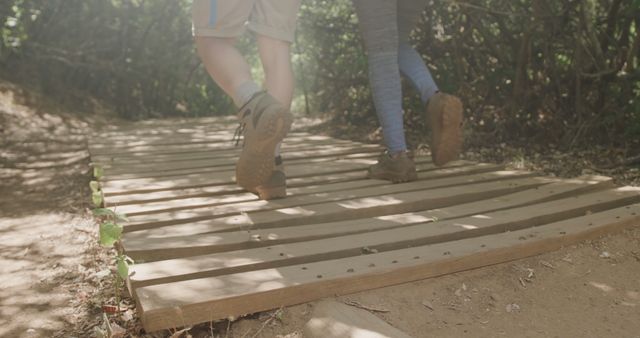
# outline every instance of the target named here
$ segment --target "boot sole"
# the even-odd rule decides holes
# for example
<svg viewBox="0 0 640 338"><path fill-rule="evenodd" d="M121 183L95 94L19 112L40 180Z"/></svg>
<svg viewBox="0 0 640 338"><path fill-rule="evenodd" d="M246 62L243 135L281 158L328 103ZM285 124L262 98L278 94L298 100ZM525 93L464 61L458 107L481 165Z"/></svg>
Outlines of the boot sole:
<svg viewBox="0 0 640 338"><path fill-rule="evenodd" d="M238 184L243 188L253 193L257 193L256 188L264 184L269 178L275 167L274 159L274 155L276 147L285 137L289 131L294 118L290 112L284 111L271 117L266 123L265 131L261 134L256 136L250 141L245 143L236 166L236 179Z"/></svg>
<svg viewBox="0 0 640 338"><path fill-rule="evenodd" d="M287 195L286 190L286 186L274 187L269 187L259 186L255 188L258 196L261 200L269 200L285 198Z"/></svg>
<svg viewBox="0 0 640 338"><path fill-rule="evenodd" d="M451 161L458 159L462 146L463 140L461 126L463 118L462 103L458 98L452 97L448 97L443 100L442 107L436 110L441 116L435 120L441 123L433 125L432 159L435 165L442 166Z"/></svg>

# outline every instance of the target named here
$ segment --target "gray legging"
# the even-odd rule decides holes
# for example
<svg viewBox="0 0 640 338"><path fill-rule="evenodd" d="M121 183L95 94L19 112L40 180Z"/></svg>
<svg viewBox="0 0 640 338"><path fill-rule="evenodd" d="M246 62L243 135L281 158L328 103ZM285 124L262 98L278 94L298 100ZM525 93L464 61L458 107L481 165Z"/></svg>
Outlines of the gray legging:
<svg viewBox="0 0 640 338"><path fill-rule="evenodd" d="M424 103L439 90L422 58L409 43L409 37L428 1L424 0L353 0L358 17L368 56L369 68L369 75L376 111L383 130L383 134L388 151L392 153L407 150L404 132L402 104L402 93L400 73L406 76L421 94L421 98Z"/></svg>

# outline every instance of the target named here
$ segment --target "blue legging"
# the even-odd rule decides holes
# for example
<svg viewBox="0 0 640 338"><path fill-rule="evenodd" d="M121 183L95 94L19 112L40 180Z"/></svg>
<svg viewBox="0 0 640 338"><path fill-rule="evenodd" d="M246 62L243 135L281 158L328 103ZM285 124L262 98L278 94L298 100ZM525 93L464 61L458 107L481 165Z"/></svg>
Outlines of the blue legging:
<svg viewBox="0 0 640 338"><path fill-rule="evenodd" d="M420 93L422 101L426 103L430 97L438 91L437 87L429 71L421 57L409 43L409 36L419 19L428 0L353 0L358 18L368 57L369 69L369 77L375 106L378 118L383 129L384 140L389 152L394 153L407 150L403 124L402 93L400 74L405 75Z"/></svg>

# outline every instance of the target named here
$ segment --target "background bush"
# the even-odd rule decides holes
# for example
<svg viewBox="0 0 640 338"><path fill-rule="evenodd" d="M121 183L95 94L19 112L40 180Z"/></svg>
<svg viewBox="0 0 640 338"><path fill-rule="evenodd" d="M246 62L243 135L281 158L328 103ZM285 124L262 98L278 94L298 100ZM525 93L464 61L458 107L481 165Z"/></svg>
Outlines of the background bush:
<svg viewBox="0 0 640 338"><path fill-rule="evenodd" d="M534 142L565 147L597 145L623 147L640 138L640 0L475 0L467 2L431 0L412 39L429 64L442 90L459 94L466 103L468 120L474 140L497 142ZM96 97L111 104L124 116L130 118L176 115L223 115L233 112L232 104L210 80L195 55L190 30L190 0L7 0L0 7L1 23L0 72L5 77L37 84L43 92L57 96ZM298 84L295 110L306 115L328 114L338 123L371 130L376 128L367 79L366 62L351 4L346 0L304 0L293 57ZM422 109L416 95L406 95L405 106L409 122ZM246 39L241 46L249 54L254 50ZM257 59L253 56L249 61L257 67Z"/></svg>

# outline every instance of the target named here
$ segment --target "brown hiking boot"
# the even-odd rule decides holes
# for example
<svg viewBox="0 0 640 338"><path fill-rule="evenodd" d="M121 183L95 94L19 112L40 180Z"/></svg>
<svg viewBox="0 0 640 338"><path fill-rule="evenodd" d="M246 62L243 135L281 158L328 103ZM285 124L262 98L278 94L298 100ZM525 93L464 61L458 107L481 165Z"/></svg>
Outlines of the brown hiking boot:
<svg viewBox="0 0 640 338"><path fill-rule="evenodd" d="M385 151L379 157L377 163L368 168L368 178L386 180L396 183L408 182L417 180L417 176L415 164L406 151L404 152L392 155Z"/></svg>
<svg viewBox="0 0 640 338"><path fill-rule="evenodd" d="M238 114L240 125L236 133L236 137L243 135L244 139L243 148L236 166L236 181L238 185L250 192L258 193L257 188L267 183L270 179L275 168L274 157L275 148L284 138L290 129L293 119L292 114L281 104L267 92L260 92L241 108Z"/></svg>
<svg viewBox="0 0 640 338"><path fill-rule="evenodd" d="M449 162L457 159L461 151L463 141L461 128L463 117L463 105L459 98L451 95L440 93L436 93L428 102L426 112L428 120L432 129L431 153L434 164L438 166L442 166Z"/></svg>
<svg viewBox="0 0 640 338"><path fill-rule="evenodd" d="M281 156L277 156L275 159L275 167L271 175L267 181L263 184L257 187L256 188L256 192L260 199L265 200L270 200L275 199L282 198L286 197L286 176L283 162Z"/></svg>

